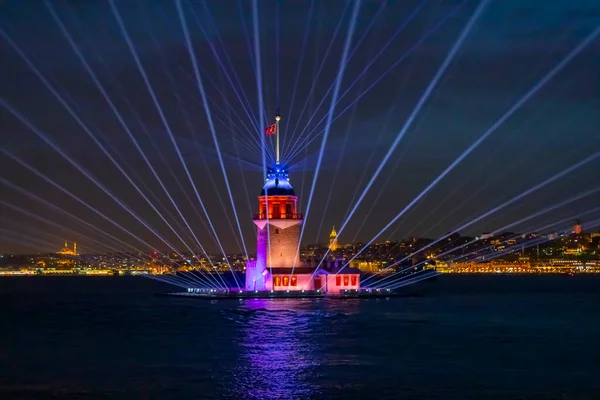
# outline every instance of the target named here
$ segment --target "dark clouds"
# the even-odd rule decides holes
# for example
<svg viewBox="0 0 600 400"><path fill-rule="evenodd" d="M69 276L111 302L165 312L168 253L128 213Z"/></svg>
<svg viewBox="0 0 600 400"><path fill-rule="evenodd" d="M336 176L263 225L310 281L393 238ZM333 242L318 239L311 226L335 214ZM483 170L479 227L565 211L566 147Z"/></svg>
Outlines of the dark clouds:
<svg viewBox="0 0 600 400"><path fill-rule="evenodd" d="M600 24L600 5L593 1L528 1L492 1L431 97L358 210L341 240L369 240L565 55ZM319 227L339 226L346 212L371 176L478 2L433 0L425 2L363 2L353 44L362 39L349 62L341 88L343 93L372 61L370 68L339 102L306 231L306 242L316 241ZM584 51L401 219L394 235L438 235L495 206L600 149L600 39L596 38ZM345 1L314 2L311 16L309 1L261 2L259 11L263 88L266 116L270 119L278 102L281 106L287 145L306 127L314 140L292 160L293 181L305 209L324 127L316 122L325 119L352 7ZM211 1L184 3L188 25L207 92L245 240L252 250L254 234L249 212L255 209L261 181L258 145L263 127L255 128L258 112L253 56L251 2ZM235 221L174 4L166 2L121 1L116 4L201 198L226 249L237 252ZM217 250L201 206L107 2L70 2L52 2L55 9L198 238L212 250ZM6 1L0 15L1 26L66 101L178 233L193 244L188 230L41 1ZM3 38L0 89L4 100L22 114L135 213L169 241L184 249L174 233L103 153ZM110 197L3 109L1 147L27 162L89 204L153 246L166 246ZM473 227L466 235L500 227L597 185L600 164L596 161ZM143 247L123 231L3 155L0 160L3 177L125 241ZM3 185L1 199L95 238L102 236ZM2 207L2 225L45 230L58 238L74 235ZM600 202L597 194L518 228L525 229L570 216L576 217ZM407 24L378 58L374 58L407 19ZM1 251L28 250L6 240ZM353 107L350 103L375 81L379 81ZM237 89L233 91L224 69ZM427 33L431 35L412 48ZM214 49L224 65L216 61Z"/></svg>

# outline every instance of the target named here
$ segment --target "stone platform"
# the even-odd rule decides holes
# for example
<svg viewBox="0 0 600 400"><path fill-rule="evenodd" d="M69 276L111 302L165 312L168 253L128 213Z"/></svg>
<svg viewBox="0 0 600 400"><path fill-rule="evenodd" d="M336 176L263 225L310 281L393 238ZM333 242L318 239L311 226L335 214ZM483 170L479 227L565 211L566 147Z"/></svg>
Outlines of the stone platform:
<svg viewBox="0 0 600 400"><path fill-rule="evenodd" d="M166 296L190 298L208 300L261 299L286 299L309 298L324 298L341 299L364 298L379 298L404 296L407 294L388 289L366 289L341 291L340 294L329 294L318 291L244 291L231 290L229 291L221 290L210 290L188 289L188 291L182 292L174 292L158 293L157 296Z"/></svg>

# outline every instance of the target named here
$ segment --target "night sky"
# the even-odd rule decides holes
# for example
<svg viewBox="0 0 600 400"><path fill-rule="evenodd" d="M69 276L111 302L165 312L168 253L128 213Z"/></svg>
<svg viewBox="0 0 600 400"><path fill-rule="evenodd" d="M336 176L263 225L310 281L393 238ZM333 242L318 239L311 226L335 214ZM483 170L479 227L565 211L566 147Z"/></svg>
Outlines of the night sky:
<svg viewBox="0 0 600 400"><path fill-rule="evenodd" d="M283 158L288 163L302 213L306 213L325 130L328 134L303 237L305 244L325 241L332 226L340 227L480 3L476 1L363 1L359 7L354 32L349 32L355 1L259 1L254 25L252 1L181 2L233 198L232 205L175 2L114 1L77 1L4 0L0 8L1 42L0 172L0 252L57 251L64 240L77 241L82 252L168 248L148 227L180 251L188 251L177 235L194 250L199 249L186 223L208 251L219 251L199 199L199 195L226 252L242 252L235 211L249 252L255 252L255 227L252 222L264 176L259 142L278 105L281 109ZM342 233L339 242L369 241L592 32L597 34L573 59L381 235L380 240L419 236L437 238L496 207L590 156L586 164L459 232L465 236L493 231L600 187L600 3L596 0L494 0L486 6ZM600 190L509 228L523 232L564 221L544 231L566 229L577 217L590 227L600 223ZM350 46L329 130L325 127L348 34ZM259 109L254 28L257 28L264 109ZM161 110L156 106L120 26L124 27ZM119 114L121 122L74 50L80 53ZM152 167L186 221L179 214L148 165ZM83 201L87 207L51 184L50 180Z"/></svg>

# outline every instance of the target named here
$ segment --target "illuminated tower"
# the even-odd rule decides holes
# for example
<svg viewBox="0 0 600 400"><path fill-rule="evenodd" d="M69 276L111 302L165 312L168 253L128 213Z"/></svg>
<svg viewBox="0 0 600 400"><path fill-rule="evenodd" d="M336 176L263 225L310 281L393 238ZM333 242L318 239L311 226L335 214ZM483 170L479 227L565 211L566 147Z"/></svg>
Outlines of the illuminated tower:
<svg viewBox="0 0 600 400"><path fill-rule="evenodd" d="M579 235L583 232L581 223L578 219L577 221L576 219L575 224L573 229L573 233L577 235Z"/></svg>
<svg viewBox="0 0 600 400"><path fill-rule="evenodd" d="M77 245L75 241L74 243L73 254L76 255L77 255Z"/></svg>
<svg viewBox="0 0 600 400"><path fill-rule="evenodd" d="M279 161L279 150L277 145L275 166L268 168L266 180L259 197L259 206L258 213L254 215L253 221L257 227L257 255L256 260L248 261L246 267L246 290L273 290L273 275L278 271L282 272L292 268L300 266L298 251L302 219L302 214L298 213L297 206L297 197L293 188L289 181L288 169L281 165ZM278 139L280 117L277 115L274 129Z"/></svg>
<svg viewBox="0 0 600 400"><path fill-rule="evenodd" d="M248 260L246 264L245 290L250 291L266 291L279 292L276 296L295 291L312 291L323 294L339 294L343 290L360 290L360 270L337 263L321 268L321 263L317 265L307 265L299 260L300 237L303 219L297 208L297 197L289 179L288 169L280 163L279 144L279 114L277 113L276 122L265 131L267 135L276 134L276 163L267 170L267 176L259 198L259 209L253 220L257 228L257 253L256 260ZM339 246L337 242L337 232L333 229L330 239L330 247L333 251Z"/></svg>
<svg viewBox="0 0 600 400"><path fill-rule="evenodd" d="M329 248L332 252L337 250L339 247L339 245L337 241L337 233L335 229L335 227L333 227L331 232L329 236Z"/></svg>

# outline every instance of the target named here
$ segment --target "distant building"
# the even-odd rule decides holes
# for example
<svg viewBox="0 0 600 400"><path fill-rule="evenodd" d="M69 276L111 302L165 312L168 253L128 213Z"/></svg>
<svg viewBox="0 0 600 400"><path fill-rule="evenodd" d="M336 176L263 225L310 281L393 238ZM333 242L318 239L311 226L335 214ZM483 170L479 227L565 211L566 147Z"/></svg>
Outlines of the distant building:
<svg viewBox="0 0 600 400"><path fill-rule="evenodd" d="M73 247L72 251L68 246L68 242L66 241L65 241L63 249L62 249L56 253L60 255L64 255L77 256L77 247L76 242L73 243Z"/></svg>
<svg viewBox="0 0 600 400"><path fill-rule="evenodd" d="M387 263L385 261L377 260L368 261L362 260L357 260L355 259L349 262L350 267L358 269L363 272L370 273L378 273L385 268Z"/></svg>
<svg viewBox="0 0 600 400"><path fill-rule="evenodd" d="M337 250L340 247L337 240L337 233L335 229L335 227L333 227L331 232L329 236L329 248L332 252Z"/></svg>
<svg viewBox="0 0 600 400"><path fill-rule="evenodd" d="M578 235L582 234L583 230L581 222L578 220L577 220L573 228L573 233L577 235Z"/></svg>

